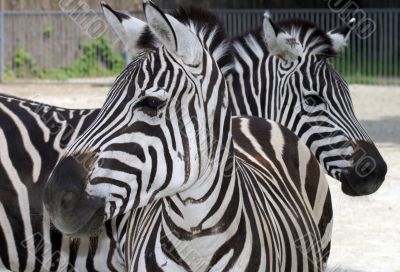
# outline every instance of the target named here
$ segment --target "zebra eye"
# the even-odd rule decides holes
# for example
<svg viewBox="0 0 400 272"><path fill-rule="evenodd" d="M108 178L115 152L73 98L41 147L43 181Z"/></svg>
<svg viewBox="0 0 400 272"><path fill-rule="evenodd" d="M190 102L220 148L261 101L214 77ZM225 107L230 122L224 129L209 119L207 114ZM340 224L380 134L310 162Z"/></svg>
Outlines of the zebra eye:
<svg viewBox="0 0 400 272"><path fill-rule="evenodd" d="M317 95L309 95L305 96L305 104L309 106L317 106L323 104L327 103L326 102L323 98Z"/></svg>
<svg viewBox="0 0 400 272"><path fill-rule="evenodd" d="M138 108L142 109L142 110L151 115L153 115L157 113L166 103L167 102L156 97L145 97L136 104L135 107Z"/></svg>

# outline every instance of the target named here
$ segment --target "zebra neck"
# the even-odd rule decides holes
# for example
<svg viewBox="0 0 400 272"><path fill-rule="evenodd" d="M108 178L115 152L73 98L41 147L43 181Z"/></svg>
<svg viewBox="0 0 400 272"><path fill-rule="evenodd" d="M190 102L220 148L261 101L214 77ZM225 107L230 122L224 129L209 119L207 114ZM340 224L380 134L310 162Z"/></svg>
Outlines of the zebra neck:
<svg viewBox="0 0 400 272"><path fill-rule="evenodd" d="M293 95L289 96L288 92L293 89L287 77L296 66L289 62L287 63L279 61L279 58L271 55L267 48L262 34L260 29L260 33L253 33L233 41L233 53L234 57L232 69L225 73L229 87L230 96L232 101L232 107L233 115L240 116L246 115L267 118L279 122L284 116L285 112L294 107L286 107L286 105L292 101L285 101L285 97L291 100Z"/></svg>
<svg viewBox="0 0 400 272"><path fill-rule="evenodd" d="M198 238L219 232L226 226L232 224L232 220L228 223L224 218L225 214L230 202L233 198L234 190L236 181L235 170L235 162L233 150L232 135L230 130L224 132L220 143L211 159L208 167L204 174L197 180L195 184L188 189L164 200L163 227L166 233L172 233L175 238L170 240L192 240L195 244Z"/></svg>
<svg viewBox="0 0 400 272"><path fill-rule="evenodd" d="M160 237L160 243L164 244L167 242L172 245L180 256L185 256L188 249L192 250L200 260L209 260L222 245L234 235L238 228L241 216L240 210L239 192L235 172L235 160L231 152L227 152L223 156L227 156L220 168L213 167L207 176L199 180L199 185L176 196L164 200L162 223Z"/></svg>

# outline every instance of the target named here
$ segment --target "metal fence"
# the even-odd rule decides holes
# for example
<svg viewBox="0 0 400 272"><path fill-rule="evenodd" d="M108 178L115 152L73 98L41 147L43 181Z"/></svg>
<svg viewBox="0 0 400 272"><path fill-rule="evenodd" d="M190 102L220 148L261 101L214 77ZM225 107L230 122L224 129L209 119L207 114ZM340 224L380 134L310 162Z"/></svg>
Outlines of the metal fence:
<svg viewBox="0 0 400 272"><path fill-rule="evenodd" d="M44 12L0 12L0 78L4 81L8 81L39 79L62 80L73 78L97 78L117 75L123 68L129 58L115 35L98 20L103 17L100 12L72 13L57 11L46 11ZM327 31L342 25L352 13L360 22L354 30L348 47L340 57L331 60L339 72L351 83L378 84L400 84L400 41L399 27L400 9L366 9L361 12L355 11L344 14L338 14L327 9L289 10L271 10L272 15L275 20L291 18L302 18L314 22L323 29ZM242 34L261 25L264 11L260 10L218 10L217 13L225 24L228 33L233 36ZM368 28L363 22L369 22ZM133 14L138 17L142 14Z"/></svg>

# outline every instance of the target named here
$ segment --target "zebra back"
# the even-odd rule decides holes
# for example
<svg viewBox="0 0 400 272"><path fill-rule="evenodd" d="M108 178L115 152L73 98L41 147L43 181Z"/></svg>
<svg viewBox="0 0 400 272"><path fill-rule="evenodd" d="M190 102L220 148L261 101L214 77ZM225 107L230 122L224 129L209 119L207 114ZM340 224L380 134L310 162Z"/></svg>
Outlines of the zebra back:
<svg viewBox="0 0 400 272"><path fill-rule="evenodd" d="M68 237L63 235L52 226L49 218L43 208L42 195L43 189L51 172L68 145L87 129L98 114L99 110L76 110L66 109L6 95L0 95L0 212L0 268L15 271L70 271L77 268L81 271L93 271L93 269L116 271L123 267L118 251L112 229L112 222L107 222L102 235L98 238L72 240Z"/></svg>

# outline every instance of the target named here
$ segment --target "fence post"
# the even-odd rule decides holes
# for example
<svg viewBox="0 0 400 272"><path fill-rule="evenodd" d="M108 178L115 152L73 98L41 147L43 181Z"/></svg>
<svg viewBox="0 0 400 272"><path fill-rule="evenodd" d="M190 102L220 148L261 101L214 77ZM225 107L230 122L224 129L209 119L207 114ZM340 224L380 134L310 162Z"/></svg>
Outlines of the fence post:
<svg viewBox="0 0 400 272"><path fill-rule="evenodd" d="M5 61L4 48L5 39L4 22L4 12L0 11L0 82L4 82Z"/></svg>

